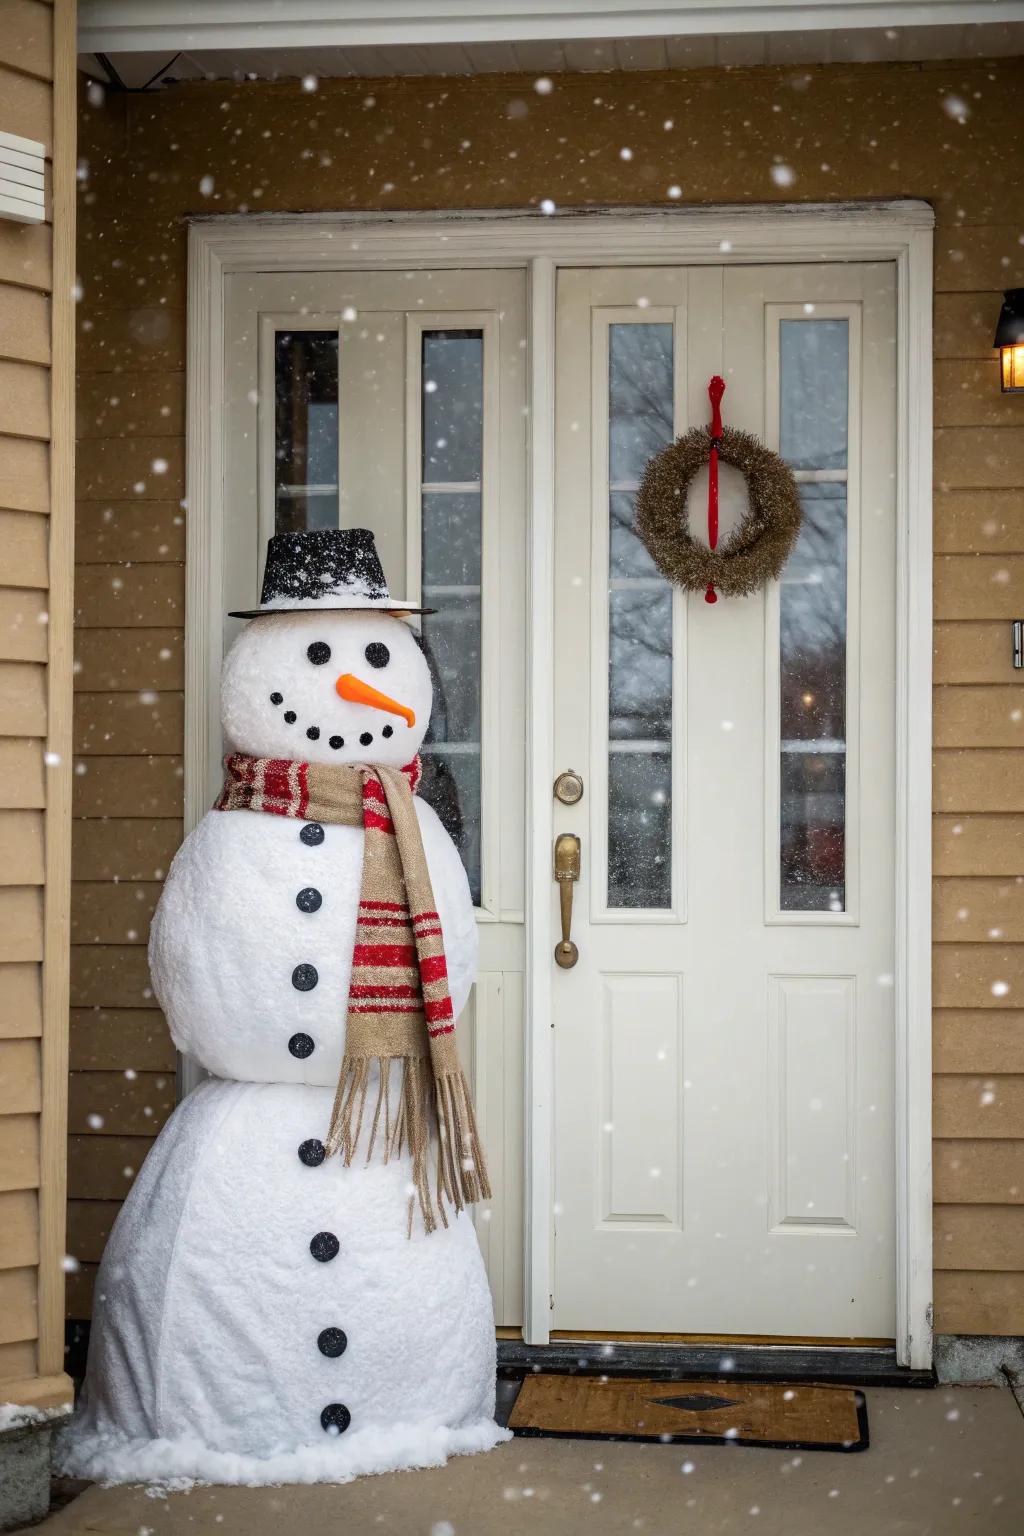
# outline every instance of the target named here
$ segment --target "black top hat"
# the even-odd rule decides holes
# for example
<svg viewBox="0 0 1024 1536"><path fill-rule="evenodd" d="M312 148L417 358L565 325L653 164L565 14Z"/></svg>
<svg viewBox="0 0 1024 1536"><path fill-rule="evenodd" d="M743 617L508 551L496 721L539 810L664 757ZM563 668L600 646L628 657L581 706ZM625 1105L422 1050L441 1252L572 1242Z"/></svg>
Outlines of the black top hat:
<svg viewBox="0 0 1024 1536"><path fill-rule="evenodd" d="M391 598L372 532L366 529L317 529L273 535L269 540L259 608L232 612L230 617L249 618L280 612L334 611L380 611L399 616L436 612Z"/></svg>

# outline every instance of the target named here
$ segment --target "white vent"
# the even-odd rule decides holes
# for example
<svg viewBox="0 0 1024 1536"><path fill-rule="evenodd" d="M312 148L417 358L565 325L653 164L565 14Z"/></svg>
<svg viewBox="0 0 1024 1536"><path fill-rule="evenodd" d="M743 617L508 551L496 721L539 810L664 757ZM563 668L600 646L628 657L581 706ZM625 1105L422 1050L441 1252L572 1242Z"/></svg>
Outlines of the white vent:
<svg viewBox="0 0 1024 1536"><path fill-rule="evenodd" d="M45 147L42 143L0 131L0 218L25 223L43 223L45 216L44 197Z"/></svg>

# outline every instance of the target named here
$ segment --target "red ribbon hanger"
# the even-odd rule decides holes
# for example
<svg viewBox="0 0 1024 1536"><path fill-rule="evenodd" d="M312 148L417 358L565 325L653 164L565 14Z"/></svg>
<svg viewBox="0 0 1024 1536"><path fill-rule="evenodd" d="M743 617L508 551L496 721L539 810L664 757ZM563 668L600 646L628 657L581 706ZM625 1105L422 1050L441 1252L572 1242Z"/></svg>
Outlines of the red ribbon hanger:
<svg viewBox="0 0 1024 1536"><path fill-rule="evenodd" d="M714 551L717 547L719 527L719 480L718 471L719 463L718 452L723 430L721 411L721 403L726 387L724 379L716 375L709 381L708 394L712 404L711 443L709 462L708 510L708 540L710 549ZM719 600L713 584L709 582L705 594L705 602L714 603Z"/></svg>

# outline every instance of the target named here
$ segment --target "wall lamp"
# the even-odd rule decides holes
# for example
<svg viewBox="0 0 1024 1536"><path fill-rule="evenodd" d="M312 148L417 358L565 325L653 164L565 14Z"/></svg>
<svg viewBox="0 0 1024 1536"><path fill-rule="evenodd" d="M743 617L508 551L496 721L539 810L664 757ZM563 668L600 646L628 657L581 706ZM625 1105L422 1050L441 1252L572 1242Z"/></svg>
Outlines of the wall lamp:
<svg viewBox="0 0 1024 1536"><path fill-rule="evenodd" d="M1005 291L993 345L1000 350L1001 380L1001 392L1024 392L1024 288L1016 288Z"/></svg>

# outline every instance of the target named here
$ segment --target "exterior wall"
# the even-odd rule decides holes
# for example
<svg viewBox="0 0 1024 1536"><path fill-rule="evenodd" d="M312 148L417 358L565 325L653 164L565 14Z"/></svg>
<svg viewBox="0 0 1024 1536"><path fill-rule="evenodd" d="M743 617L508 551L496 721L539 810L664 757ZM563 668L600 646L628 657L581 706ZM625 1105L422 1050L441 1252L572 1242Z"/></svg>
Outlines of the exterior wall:
<svg viewBox="0 0 1024 1536"><path fill-rule="evenodd" d="M147 988L145 926L181 831L185 288L185 215L306 210L489 208L540 203L668 206L667 187L681 185L684 203L920 197L936 207L935 404L936 555L935 980L936 1327L943 1332L1024 1333L1024 728L1018 719L1024 696L1009 665L1009 619L1024 612L1024 401L1000 395L991 340L1003 287L1024 283L1024 237L1013 215L1024 191L1019 61L561 76L548 96L535 93L531 76L321 82L313 95L296 84L200 84L83 109L83 154L89 163L81 214L77 621L76 816L72 1031L70 1248L84 1263L70 1296L70 1315L85 1316L91 1276L119 1202L174 1100L173 1054ZM789 165L795 178L780 188L770 174L774 163Z"/></svg>
<svg viewBox="0 0 1024 1536"><path fill-rule="evenodd" d="M72 474L74 206L74 3L19 0L4 6L0 48L0 129L47 144L47 223L25 227L0 218L0 1401L53 1406L70 1400L63 1349L68 920L70 847L71 735Z"/></svg>

